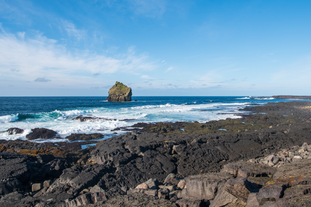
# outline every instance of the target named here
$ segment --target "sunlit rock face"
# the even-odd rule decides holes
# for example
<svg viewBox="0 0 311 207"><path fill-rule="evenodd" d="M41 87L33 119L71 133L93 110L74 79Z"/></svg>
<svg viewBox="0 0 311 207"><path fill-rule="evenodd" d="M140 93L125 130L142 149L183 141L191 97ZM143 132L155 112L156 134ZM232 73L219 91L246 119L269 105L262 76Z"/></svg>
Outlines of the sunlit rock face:
<svg viewBox="0 0 311 207"><path fill-rule="evenodd" d="M109 92L109 95L106 100L114 102L132 101L132 89L129 87L120 82L116 81L115 85L110 88L108 94Z"/></svg>

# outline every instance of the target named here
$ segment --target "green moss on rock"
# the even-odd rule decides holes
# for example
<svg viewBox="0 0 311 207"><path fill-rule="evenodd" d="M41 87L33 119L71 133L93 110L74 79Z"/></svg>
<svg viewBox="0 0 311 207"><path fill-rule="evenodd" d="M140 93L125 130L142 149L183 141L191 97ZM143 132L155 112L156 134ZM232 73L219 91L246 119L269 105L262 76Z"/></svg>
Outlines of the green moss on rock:
<svg viewBox="0 0 311 207"><path fill-rule="evenodd" d="M116 102L129 101L133 100L131 99L132 95L132 89L129 87L120 82L116 81L115 85L110 88L108 94L109 92L109 95L106 100Z"/></svg>

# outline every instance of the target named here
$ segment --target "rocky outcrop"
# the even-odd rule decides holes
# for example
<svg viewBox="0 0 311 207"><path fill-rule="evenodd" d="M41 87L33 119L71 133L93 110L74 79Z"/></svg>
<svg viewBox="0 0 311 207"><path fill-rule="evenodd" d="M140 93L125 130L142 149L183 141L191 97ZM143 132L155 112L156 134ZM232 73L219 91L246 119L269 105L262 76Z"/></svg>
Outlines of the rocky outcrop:
<svg viewBox="0 0 311 207"><path fill-rule="evenodd" d="M36 128L31 130L33 131L27 135L26 134L26 138L30 140L42 138L40 139L47 139L56 138L57 132L54 131L49 129L43 128Z"/></svg>
<svg viewBox="0 0 311 207"><path fill-rule="evenodd" d="M7 130L7 131L9 135L21 134L25 131L23 129L17 128L11 128Z"/></svg>
<svg viewBox="0 0 311 207"><path fill-rule="evenodd" d="M129 87L128 87L122 83L117 81L114 86L112 86L109 90L109 95L106 100L114 102L132 101L132 89Z"/></svg>
<svg viewBox="0 0 311 207"><path fill-rule="evenodd" d="M2 195L0 202L0 206L45 206L50 205L72 207L87 205L128 206L140 205L173 206L211 206L215 207L224 206L284 206L288 203L306 204L310 200L311 174L311 161L308 156L304 156L300 159L293 159L281 165L277 163L272 166L261 162L266 160L272 154L253 160L224 163L220 172L211 173L211 172L198 171L197 175L182 176L175 165L184 165L179 161L178 152L183 152L187 156L191 156L187 150L188 145L192 151L191 145L204 144L203 140L197 139L193 142L189 140L171 140L172 143L168 142L167 137L158 137L159 141L149 143L147 134L132 135L128 134L98 145L98 149L92 152L93 156L98 156L101 151L100 164L82 165L76 165L69 167L63 159L56 158L52 155L41 155L33 156L10 153L1 153L0 163L2 167L0 174L2 176L0 188ZM274 153L276 155L287 152L291 152L296 156L309 152L311 146L305 143L300 147L296 146ZM208 154L200 155L207 165L215 165L208 159ZM188 166L201 169L207 168L198 162ZM209 143L214 147L215 140L209 138ZM137 140L140 144L128 142L124 140ZM225 145L229 148L234 149L234 145ZM178 145L183 143L185 145L179 149ZM219 134L217 140L222 142ZM190 163L185 161L184 166ZM183 172L192 173L192 170ZM199 151L203 149L195 149ZM31 194L27 194L30 190Z"/></svg>
<svg viewBox="0 0 311 207"><path fill-rule="evenodd" d="M71 141L83 140L87 140L100 139L104 137L105 136L99 133L85 134L80 134L74 133L70 135L65 138Z"/></svg>
<svg viewBox="0 0 311 207"><path fill-rule="evenodd" d="M163 186L160 182L151 182L155 179L151 179L138 185L135 189L130 189L127 194L141 193L170 201L178 206L192 206L196 207L205 206L215 207L228 206L240 207L245 206L249 207L280 206L308 206L311 199L311 159L303 158L302 159L289 161L285 164L272 167L267 165L242 161L226 164L219 173L211 173L203 174L181 178L179 182L185 181L185 185L182 189L177 182L164 182ZM308 149L311 145L303 144L300 148L296 146L296 152L302 149ZM175 180L174 174L169 174L165 180ZM268 156L260 159L265 161ZM282 153L288 150L281 150Z"/></svg>
<svg viewBox="0 0 311 207"><path fill-rule="evenodd" d="M33 183L42 182L46 179L52 179L57 178L61 174L63 169L69 167L68 163L63 159L56 158L51 155L40 155L37 157L26 155L4 152L6 153L0 153L0 165L2 166L0 169L0 195L7 194L16 191L21 191L26 190L31 188L30 183L33 182Z"/></svg>

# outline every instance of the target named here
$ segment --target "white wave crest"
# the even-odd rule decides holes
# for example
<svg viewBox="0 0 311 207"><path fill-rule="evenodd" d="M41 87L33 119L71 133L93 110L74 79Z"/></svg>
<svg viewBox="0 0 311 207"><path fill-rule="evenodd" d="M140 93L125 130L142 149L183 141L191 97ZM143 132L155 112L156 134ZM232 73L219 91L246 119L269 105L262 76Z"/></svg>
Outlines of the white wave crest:
<svg viewBox="0 0 311 207"><path fill-rule="evenodd" d="M63 117L77 116L82 115L94 113L99 112L96 110L79 110L75 109L77 110L61 111L55 110L54 112L60 113Z"/></svg>
<svg viewBox="0 0 311 207"><path fill-rule="evenodd" d="M253 99L262 100L271 100L275 98L271 97L266 97L262 98L258 97L259 98L255 98Z"/></svg>
<svg viewBox="0 0 311 207"><path fill-rule="evenodd" d="M250 99L250 97L244 97L240 98L236 98L238 99L242 99L242 100L246 99Z"/></svg>
<svg viewBox="0 0 311 207"><path fill-rule="evenodd" d="M152 105L140 106L132 107L130 108L134 110L137 109L150 109L159 108L163 108L177 106L179 105L171 104L166 104L164 105Z"/></svg>
<svg viewBox="0 0 311 207"><path fill-rule="evenodd" d="M14 115L10 115L0 116L0 123L3 123L14 122L18 120L18 114Z"/></svg>

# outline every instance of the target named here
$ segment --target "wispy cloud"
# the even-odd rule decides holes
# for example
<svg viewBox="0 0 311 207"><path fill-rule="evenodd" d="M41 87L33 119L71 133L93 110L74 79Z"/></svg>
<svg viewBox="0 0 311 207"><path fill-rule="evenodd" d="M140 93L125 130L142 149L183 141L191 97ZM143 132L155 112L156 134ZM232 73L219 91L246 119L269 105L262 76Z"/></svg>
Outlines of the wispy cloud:
<svg viewBox="0 0 311 207"><path fill-rule="evenodd" d="M74 37L78 40L80 40L86 37L86 32L85 30L81 30L77 29L75 25L72 23L68 21L63 20L62 23L64 28L68 34L69 36L73 36Z"/></svg>
<svg viewBox="0 0 311 207"><path fill-rule="evenodd" d="M141 78L146 79L154 79L149 76L147 75L142 75Z"/></svg>
<svg viewBox="0 0 311 207"><path fill-rule="evenodd" d="M51 81L51 80L44 78L40 78L40 77L36 79L33 81L38 82L47 82Z"/></svg>
<svg viewBox="0 0 311 207"><path fill-rule="evenodd" d="M171 66L165 71L167 72L173 69L173 67Z"/></svg>
<svg viewBox="0 0 311 207"><path fill-rule="evenodd" d="M166 10L167 2L166 0L129 0L130 8L137 14L147 16L147 17L158 18L162 17Z"/></svg>
<svg viewBox="0 0 311 207"><path fill-rule="evenodd" d="M190 80L191 86L193 88L203 88L219 86L223 85L224 84L220 81L222 78L220 74L214 71L211 71L207 73L202 75L199 79L195 80Z"/></svg>
<svg viewBox="0 0 311 207"><path fill-rule="evenodd" d="M3 80L25 81L34 80L37 82L51 82L46 80L58 80L60 84L68 85L83 81L89 82L93 82L98 79L97 75L102 74L110 74L119 72L126 73L136 73L140 71L146 71L153 70L157 66L150 60L148 56L144 54L136 54L135 50L131 48L123 53L107 55L107 53L104 54L92 53L88 51L79 51L75 53L70 52L64 45L60 44L55 40L46 38L40 34L32 38L28 38L26 33L21 33L24 35L16 34L0 33L0 73L5 74L5 76L0 77ZM50 77L47 79L41 77Z"/></svg>

